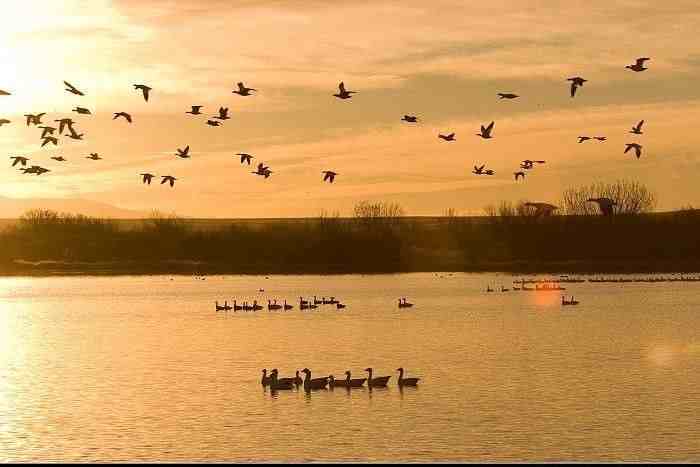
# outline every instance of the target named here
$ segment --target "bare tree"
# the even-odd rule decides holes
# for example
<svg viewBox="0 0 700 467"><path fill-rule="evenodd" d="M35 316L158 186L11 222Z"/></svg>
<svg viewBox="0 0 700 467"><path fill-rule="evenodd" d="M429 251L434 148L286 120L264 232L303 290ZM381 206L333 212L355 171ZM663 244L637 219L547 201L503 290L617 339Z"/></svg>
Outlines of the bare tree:
<svg viewBox="0 0 700 467"><path fill-rule="evenodd" d="M599 211L597 204L587 201L593 198L609 198L617 203L613 208L614 214L638 214L652 211L656 204L656 195L640 182L628 180L619 180L612 183L606 183L600 182L585 186L578 187L565 190L562 197L562 203L568 215L597 215Z"/></svg>

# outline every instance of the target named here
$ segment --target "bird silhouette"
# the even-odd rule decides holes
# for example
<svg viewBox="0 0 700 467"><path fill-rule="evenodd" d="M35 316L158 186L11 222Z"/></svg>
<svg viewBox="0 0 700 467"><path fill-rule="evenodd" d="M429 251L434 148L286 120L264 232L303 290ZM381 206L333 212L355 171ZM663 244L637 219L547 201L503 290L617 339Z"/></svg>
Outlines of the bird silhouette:
<svg viewBox="0 0 700 467"><path fill-rule="evenodd" d="M123 117L124 118L130 123L132 123L132 119L131 115L125 112L116 112L118 113L114 113L113 120L115 120L119 117Z"/></svg>
<svg viewBox="0 0 700 467"><path fill-rule="evenodd" d="M140 174L142 177L142 182L145 184L149 184L150 186L153 177L155 176L154 174L146 173L142 173Z"/></svg>
<svg viewBox="0 0 700 467"><path fill-rule="evenodd" d="M626 143L626 148L624 152L625 153L626 153L631 150L629 149L633 149L635 150L635 154L638 160L641 156L642 150L642 146L637 143Z"/></svg>
<svg viewBox="0 0 700 467"><path fill-rule="evenodd" d="M54 156L50 158L52 159L60 162L65 161L67 160L61 156Z"/></svg>
<svg viewBox="0 0 700 467"><path fill-rule="evenodd" d="M222 120L226 120L232 118L228 116L228 112L229 110L228 108L220 107L219 112L219 116L212 117L214 118Z"/></svg>
<svg viewBox="0 0 700 467"><path fill-rule="evenodd" d="M578 87L583 86L586 81L587 83L587 80L583 78L579 77L571 77L573 78L568 78L567 81L571 81L571 86L570 91L572 99L575 95Z"/></svg>
<svg viewBox="0 0 700 467"><path fill-rule="evenodd" d="M66 127L67 127L72 130L72 126L74 122L72 119L68 118L63 118L65 119L58 119L53 121L60 123L59 124L59 134L62 134L65 128Z"/></svg>
<svg viewBox="0 0 700 467"><path fill-rule="evenodd" d="M257 170L252 172L253 173L257 175L263 176L266 178L268 178L272 172L269 168L262 163L258 163Z"/></svg>
<svg viewBox="0 0 700 467"><path fill-rule="evenodd" d="M78 135L72 127L70 127L71 131L67 136L69 138L76 140L82 140L84 135L83 133L79 134Z"/></svg>
<svg viewBox="0 0 700 467"><path fill-rule="evenodd" d="M141 90L145 101L147 102L149 99L149 95L152 88L148 86L141 84L135 84L133 85L136 90Z"/></svg>
<svg viewBox="0 0 700 467"><path fill-rule="evenodd" d="M44 147L46 144L51 143L54 145L57 145L58 141L56 137L48 136L46 136L42 138L43 140L43 144L42 142L41 147Z"/></svg>
<svg viewBox="0 0 700 467"><path fill-rule="evenodd" d="M333 183L335 176L338 175L338 174L332 171L323 171L322 173L324 174L323 181L329 181L329 183Z"/></svg>
<svg viewBox="0 0 700 467"><path fill-rule="evenodd" d="M591 138L593 137L585 136L579 136L578 139L578 143L581 143L585 141L593 139Z"/></svg>
<svg viewBox="0 0 700 467"><path fill-rule="evenodd" d="M438 137L446 141L455 141L455 132L446 135L440 134L438 134Z"/></svg>
<svg viewBox="0 0 700 467"><path fill-rule="evenodd" d="M478 175L484 174L483 173L483 171L485 167L485 164L478 167L475 164L472 173Z"/></svg>
<svg viewBox="0 0 700 467"><path fill-rule="evenodd" d="M401 120L410 123L416 123L418 119L416 116L410 115L404 115Z"/></svg>
<svg viewBox="0 0 700 467"><path fill-rule="evenodd" d="M644 133L641 130L642 127L644 123L644 120L640 120L637 125L632 127L632 128L630 132L631 133L640 135Z"/></svg>
<svg viewBox="0 0 700 467"><path fill-rule="evenodd" d="M37 127L43 129L42 133L41 138L43 138L47 135L53 135L53 134L56 129L56 128L48 126L41 126Z"/></svg>
<svg viewBox="0 0 700 467"><path fill-rule="evenodd" d="M29 159L27 157L19 156L13 156L9 158L13 160L12 167L16 166L19 162L22 166L26 166L27 162Z"/></svg>
<svg viewBox="0 0 700 467"><path fill-rule="evenodd" d="M614 211L613 210L613 206L617 205L617 202L609 198L603 197L597 198L591 198L586 201L589 202L593 202L597 203L602 214L602 215L607 216L613 215Z"/></svg>
<svg viewBox="0 0 700 467"><path fill-rule="evenodd" d="M257 90L253 88L249 88L244 85L243 82L237 82L238 90L235 90L231 92L234 93L238 94L242 96L249 96L251 91L257 91Z"/></svg>
<svg viewBox="0 0 700 467"><path fill-rule="evenodd" d="M241 164L245 163L246 161L249 166L251 163L251 159L254 158L252 155L245 153L238 153L235 155L239 155Z"/></svg>
<svg viewBox="0 0 700 467"><path fill-rule="evenodd" d="M178 180L174 177L169 175L167 176L161 176L162 178L161 184L163 184L167 182L169 182L171 187L173 187L176 180Z"/></svg>
<svg viewBox="0 0 700 467"><path fill-rule="evenodd" d="M530 160L525 160L521 162L520 167L520 168L528 170L533 168L534 166L534 161Z"/></svg>
<svg viewBox="0 0 700 467"><path fill-rule="evenodd" d="M2 126L2 125L11 123L11 121L7 119L0 119L0 126Z"/></svg>
<svg viewBox="0 0 700 467"><path fill-rule="evenodd" d="M80 91L75 87L71 84L64 80L65 81L63 81L66 87L66 89L65 90L69 92L80 96L84 96L84 93Z"/></svg>
<svg viewBox="0 0 700 467"><path fill-rule="evenodd" d="M607 137L603 136L595 136L594 139L595 139L602 142L605 141L606 141Z"/></svg>
<svg viewBox="0 0 700 467"><path fill-rule="evenodd" d="M345 88L344 82L340 82L338 87L339 89L339 93L332 95L340 99L348 99L352 97L351 95L357 92L355 91L347 91Z"/></svg>
<svg viewBox="0 0 700 467"><path fill-rule="evenodd" d="M102 159L99 155L98 153L92 153L88 156L85 157L92 160L100 160Z"/></svg>
<svg viewBox="0 0 700 467"><path fill-rule="evenodd" d="M628 66L624 67L632 70L636 72L640 72L645 70L649 68L645 67L644 66L644 62L650 60L650 58L648 57L644 57L642 58L638 58L636 59L636 63L632 65L626 65Z"/></svg>
<svg viewBox="0 0 700 467"><path fill-rule="evenodd" d="M80 107L76 107L73 111L78 113L79 114L91 114L90 110L86 108Z"/></svg>
<svg viewBox="0 0 700 467"><path fill-rule="evenodd" d="M518 181L519 176L520 177L524 180L526 173L522 171L517 171L519 172L514 172L515 181Z"/></svg>
<svg viewBox="0 0 700 467"><path fill-rule="evenodd" d="M475 134L485 139L489 139L492 138L491 133L494 127L495 123L493 120L486 128L482 124L480 130L480 133Z"/></svg>
<svg viewBox="0 0 700 467"><path fill-rule="evenodd" d="M207 120L206 124L212 126L219 126L222 124L218 121L214 120Z"/></svg>
<svg viewBox="0 0 700 467"><path fill-rule="evenodd" d="M499 99L514 99L519 97L518 95L511 93L498 93Z"/></svg>
<svg viewBox="0 0 700 467"><path fill-rule="evenodd" d="M204 106L198 105L194 106L191 106L191 111L184 112L186 113L194 115L201 115L200 109Z"/></svg>
<svg viewBox="0 0 700 467"><path fill-rule="evenodd" d="M495 173L492 169L488 169L484 171L484 175L494 175Z"/></svg>
<svg viewBox="0 0 700 467"><path fill-rule="evenodd" d="M179 149L178 147L177 151L176 156L183 158L187 158L191 157L189 154L190 147L189 145L184 148L186 149Z"/></svg>
<svg viewBox="0 0 700 467"><path fill-rule="evenodd" d="M41 119L41 117L46 114L44 113L41 113L37 114L25 114L26 120L26 125L28 126L31 124L35 125L39 125L42 124Z"/></svg>

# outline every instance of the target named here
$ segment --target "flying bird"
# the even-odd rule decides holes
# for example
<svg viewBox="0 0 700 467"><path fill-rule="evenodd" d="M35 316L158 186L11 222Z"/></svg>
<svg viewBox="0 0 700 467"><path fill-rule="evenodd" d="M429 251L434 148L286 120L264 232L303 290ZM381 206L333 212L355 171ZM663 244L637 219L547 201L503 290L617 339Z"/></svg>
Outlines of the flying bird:
<svg viewBox="0 0 700 467"><path fill-rule="evenodd" d="M56 128L48 126L38 126L43 130L42 133L41 138L43 138L47 135L52 135L56 129Z"/></svg>
<svg viewBox="0 0 700 467"><path fill-rule="evenodd" d="M118 112L114 114L113 120L115 120L119 117L123 117L130 123L132 123L132 119L131 115L125 112Z"/></svg>
<svg viewBox="0 0 700 467"><path fill-rule="evenodd" d="M404 115L401 120L410 123L416 123L418 119L416 116L410 115Z"/></svg>
<svg viewBox="0 0 700 467"><path fill-rule="evenodd" d="M0 119L0 126L2 126L2 125L11 123L11 121L7 119Z"/></svg>
<svg viewBox="0 0 700 467"><path fill-rule="evenodd" d="M269 168L262 163L258 163L257 170L252 172L254 174L263 176L266 178L268 178L272 172Z"/></svg>
<svg viewBox="0 0 700 467"><path fill-rule="evenodd" d="M214 120L207 120L207 122L206 123L211 126L219 126L222 124L218 121Z"/></svg>
<svg viewBox="0 0 700 467"><path fill-rule="evenodd" d="M440 134L438 134L438 137L446 141L455 141L455 132L446 135Z"/></svg>
<svg viewBox="0 0 700 467"><path fill-rule="evenodd" d="M591 140L592 138L588 136L579 136L578 139L578 143L581 143L588 140Z"/></svg>
<svg viewBox="0 0 700 467"><path fill-rule="evenodd" d="M141 173L140 175L143 177L142 180L144 184L151 184L152 179L155 175L148 173Z"/></svg>
<svg viewBox="0 0 700 467"><path fill-rule="evenodd" d="M20 156L13 156L9 158L13 160L13 162L12 167L16 166L19 162L22 166L26 166L27 161L30 160L26 157Z"/></svg>
<svg viewBox="0 0 700 467"><path fill-rule="evenodd" d="M588 81L587 80L583 78L579 77L571 77L573 78L568 78L567 80L572 82L571 85L571 95L572 99L575 96L577 88L584 85L584 83Z"/></svg>
<svg viewBox="0 0 700 467"><path fill-rule="evenodd" d="M642 146L636 143L627 143L626 146L624 153L627 153L630 149L634 149L635 150L635 154L638 160L641 156L642 148Z"/></svg>
<svg viewBox="0 0 700 467"><path fill-rule="evenodd" d="M194 115L201 115L200 109L204 106L198 105L194 106L191 106L191 111L184 112L186 113Z"/></svg>
<svg viewBox="0 0 700 467"><path fill-rule="evenodd" d="M495 172L491 169L487 169L486 171L485 169L484 175L494 175Z"/></svg>
<svg viewBox="0 0 700 467"><path fill-rule="evenodd" d="M46 114L44 113L41 113L37 114L25 114L27 127L31 124L38 125L42 124L41 119L41 117Z"/></svg>
<svg viewBox="0 0 700 467"><path fill-rule="evenodd" d="M64 129L66 126L70 129L72 129L72 124L75 122L71 119L69 118L66 118L62 119L54 120L54 121L59 123L59 134L62 134Z"/></svg>
<svg viewBox="0 0 700 467"><path fill-rule="evenodd" d="M60 162L65 161L67 160L61 156L54 156L50 158L52 159Z"/></svg>
<svg viewBox="0 0 700 467"><path fill-rule="evenodd" d="M86 156L86 158L93 160L100 160L102 159L99 155L98 153L91 153L90 156Z"/></svg>
<svg viewBox="0 0 700 467"><path fill-rule="evenodd" d="M176 180L178 180L174 177L169 175L167 176L161 176L162 178L161 184L163 184L167 182L169 182L171 187L173 187Z"/></svg>
<svg viewBox="0 0 700 467"><path fill-rule="evenodd" d="M650 58L648 57L644 57L642 58L638 58L636 59L636 63L632 65L626 65L628 66L624 67L632 70L636 72L640 72L645 70L649 68L645 67L644 66L644 62L650 60Z"/></svg>
<svg viewBox="0 0 700 467"><path fill-rule="evenodd" d="M42 138L43 140L41 147L43 147L50 142L51 143L55 145L57 145L58 140L56 139L58 138L50 136L46 136Z"/></svg>
<svg viewBox="0 0 700 467"><path fill-rule="evenodd" d="M78 135L72 127L71 128L71 132L66 136L68 137L75 140L82 140L84 135L83 133L79 134Z"/></svg>
<svg viewBox="0 0 700 467"><path fill-rule="evenodd" d="M600 210L602 215L607 216L613 215L614 211L613 210L613 206L617 205L617 202L609 198L603 197L598 198L591 198L586 201L589 202L594 202L598 204Z"/></svg>
<svg viewBox="0 0 700 467"><path fill-rule="evenodd" d="M329 181L329 183L333 183L335 176L338 175L338 174L332 171L323 171L324 176L323 181Z"/></svg>
<svg viewBox="0 0 700 467"><path fill-rule="evenodd" d="M84 96L84 93L80 91L75 87L71 84L64 80L64 84L67 88L65 90L69 92L80 96Z"/></svg>
<svg viewBox="0 0 700 467"><path fill-rule="evenodd" d="M149 94L152 89L152 88L142 84L134 84L134 88L137 90L141 90L143 94L144 100L147 102L149 98Z"/></svg>
<svg viewBox="0 0 700 467"><path fill-rule="evenodd" d="M472 173L478 175L484 174L483 173L483 171L485 167L485 164L478 167L475 164Z"/></svg>
<svg viewBox="0 0 700 467"><path fill-rule="evenodd" d="M597 136L593 138L595 139L602 142L602 141L606 141L607 137L603 136Z"/></svg>
<svg viewBox="0 0 700 467"><path fill-rule="evenodd" d="M243 83L244 82L237 82L238 90L235 90L231 92L234 93L238 94L242 96L246 96L250 95L250 91L257 91L257 89L251 88L246 87Z"/></svg>
<svg viewBox="0 0 700 467"><path fill-rule="evenodd" d="M519 176L520 177L524 180L526 173L522 171L517 171L519 172L514 172L515 181L518 181Z"/></svg>
<svg viewBox="0 0 700 467"><path fill-rule="evenodd" d="M90 110L86 109L88 108L76 107L73 111L78 113L79 114L91 114Z"/></svg>
<svg viewBox="0 0 700 467"><path fill-rule="evenodd" d="M484 139L488 139L492 138L491 133L494 127L495 123L493 120L486 128L482 124L480 130L481 131L477 135L483 138Z"/></svg>
<svg viewBox="0 0 700 467"><path fill-rule="evenodd" d="M630 132L631 133L640 135L644 133L641 130L643 123L644 125L644 120L642 120L635 126L633 126Z"/></svg>
<svg viewBox="0 0 700 467"><path fill-rule="evenodd" d="M249 166L251 163L251 159L254 158L252 155L245 153L237 153L236 155L242 156L240 158L241 165L242 164L246 161Z"/></svg>
<svg viewBox="0 0 700 467"><path fill-rule="evenodd" d="M228 112L229 110L228 108L220 107L219 112L219 116L212 117L221 120L226 120L232 118L228 116Z"/></svg>
<svg viewBox="0 0 700 467"><path fill-rule="evenodd" d="M498 93L499 98L502 99L514 99L519 97L518 95L511 93Z"/></svg>
<svg viewBox="0 0 700 467"><path fill-rule="evenodd" d="M177 150L176 156L183 158L190 158L189 152L190 148L189 144L184 150L179 148Z"/></svg>
<svg viewBox="0 0 700 467"><path fill-rule="evenodd" d="M340 82L338 88L339 86L339 91L338 93L333 95L334 96L341 99L348 99L352 97L351 95L357 92L355 91L347 91L345 88L344 82Z"/></svg>

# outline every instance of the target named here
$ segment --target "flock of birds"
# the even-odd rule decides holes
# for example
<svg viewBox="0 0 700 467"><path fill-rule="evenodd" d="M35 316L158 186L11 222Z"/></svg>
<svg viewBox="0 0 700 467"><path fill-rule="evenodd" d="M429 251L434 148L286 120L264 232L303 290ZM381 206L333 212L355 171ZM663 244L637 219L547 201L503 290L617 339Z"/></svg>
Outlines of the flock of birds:
<svg viewBox="0 0 700 467"><path fill-rule="evenodd" d="M219 301L215 301L215 307L216 311L235 311L256 312L264 309L264 306L258 304L257 300L253 300L250 304L246 301L239 305L237 300L233 300L233 305L229 305L225 300L223 305L219 305ZM319 305L335 305L336 309L345 309L346 305L342 303L334 297L327 299L324 296L320 301L315 295L313 300L304 300L303 297L299 297L299 310L306 310L317 309ZM278 304L276 299L268 300L267 307L268 311L289 311L293 309L294 305L288 304L286 298L282 304Z"/></svg>
<svg viewBox="0 0 700 467"><path fill-rule="evenodd" d="M262 374L261 383L264 388L269 388L273 391L299 389L301 386L306 391L340 388L344 388L348 390L358 388L363 388L366 382L368 388L383 388L387 387L391 376L387 376L373 377L373 368L369 367L364 370L369 375L365 378L352 378L351 370L345 371L345 379L335 379L333 375L320 378L312 378L311 372L307 367L300 371L305 375L302 380L298 369L293 377L280 378L277 369L273 369L268 377L266 368L262 370ZM421 378L404 378L405 369L399 368L396 370L399 374L397 385L401 388L406 387L416 387Z"/></svg>
<svg viewBox="0 0 700 467"><path fill-rule="evenodd" d="M59 123L59 128L43 125L41 119L46 113L25 114L27 126L34 125L41 129L42 147L48 144L59 145L56 134L60 137L67 128L67 138L82 140L84 135L75 130L75 122L68 118L54 120ZM26 167L28 158L14 155L12 167L21 164L23 173L40 175L51 170L37 165ZM536 164L546 164L545 160L533 160L525 159L520 164L520 170L513 173L515 181L524 180L528 171L533 169ZM608 198L592 198L587 201L597 203L603 215L611 215L617 202ZM206 124L213 127L221 126L223 122L231 118L227 107L220 107L218 114L207 119ZM588 80L578 75L567 79L570 83L570 94L572 98L576 96L577 92ZM547 203L526 203L536 209L535 215L548 215L557 207ZM476 135L486 140L494 138L495 121L491 121L487 126L481 125L480 130ZM357 91L346 89L344 81L338 84L338 92L332 95L341 100L351 99ZM241 81L232 92L244 97L253 95L258 89L248 87ZM635 72L641 72L648 69L645 65L650 57L637 58L634 64L624 67ZM259 162L252 173L267 179L273 172L265 163ZM495 176L495 171L482 165L474 165L473 174L479 176ZM134 84L134 89L142 93L143 98L147 103L153 88L144 84ZM626 144L625 153L633 150L638 160L642 154L642 146L635 142ZM438 138L446 142L456 142L456 132L438 133ZM339 174L332 170L324 170L322 181L332 183ZM66 91L78 96L85 96L84 92L65 80ZM113 120L120 118L131 124L133 120L131 114L122 111L114 113ZM177 149L175 156L185 159L191 158L189 145L182 149ZM240 158L240 163L250 165L254 156L248 153L236 153ZM512 100L521 97L514 93L502 92L497 94L500 100ZM194 105L184 113L196 116L203 115L201 105ZM606 141L606 136L578 136L579 143L591 140ZM169 183L172 188L177 178L172 175L161 175L161 184ZM404 115L400 120L409 124L418 123L419 119L416 115ZM156 175L146 172L140 174L143 183L150 185L152 180ZM636 135L642 135L643 119L629 132ZM81 115L92 115L91 110L78 106L72 110ZM97 161L103 159L96 153L92 153L85 158ZM61 163L67 161L62 156L50 158ZM0 119L0 126L11 122L6 119ZM0 90L0 95L11 95L6 91Z"/></svg>

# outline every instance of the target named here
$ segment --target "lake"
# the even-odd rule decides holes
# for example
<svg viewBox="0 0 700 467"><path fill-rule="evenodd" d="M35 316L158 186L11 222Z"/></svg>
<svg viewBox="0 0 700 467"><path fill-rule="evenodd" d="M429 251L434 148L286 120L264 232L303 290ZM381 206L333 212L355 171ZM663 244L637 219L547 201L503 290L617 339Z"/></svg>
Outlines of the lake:
<svg viewBox="0 0 700 467"><path fill-rule="evenodd" d="M207 276L205 281L188 276L0 278L0 460L11 461L358 461L561 461L700 461L700 283L565 284L567 295L574 294L580 305L562 308L560 291L485 293L486 287L510 286L514 276L503 274L417 274L316 276ZM377 376L392 375L388 389L325 390L316 392L264 390L260 383L260 369L279 368L282 377L308 366L314 378L351 370L356 378L370 365ZM214 300L257 300L266 306L269 298L286 299L296 307L290 312L215 312ZM348 306L341 311L327 305L310 312L298 310L298 297L335 296ZM397 388L397 367L421 378L418 388ZM404 296L416 306L399 311L397 299Z"/></svg>

